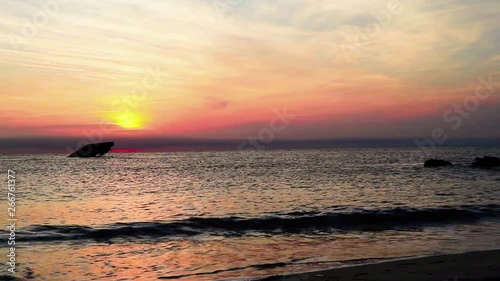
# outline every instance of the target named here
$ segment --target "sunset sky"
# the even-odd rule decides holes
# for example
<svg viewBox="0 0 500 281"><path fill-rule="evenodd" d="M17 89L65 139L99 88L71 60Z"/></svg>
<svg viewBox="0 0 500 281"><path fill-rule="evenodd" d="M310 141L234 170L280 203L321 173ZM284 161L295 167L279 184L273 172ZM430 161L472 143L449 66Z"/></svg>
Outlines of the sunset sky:
<svg viewBox="0 0 500 281"><path fill-rule="evenodd" d="M59 0L21 1L5 0L0 13L0 139L14 139L80 137L97 130L107 139L125 137L150 138L195 138L240 140L257 134L264 128L272 128L276 139L409 138L428 138L436 127L442 128L451 138L500 138L500 69L500 34L498 20L500 4L497 0L472 1L462 0L427 1L423 0L322 0L313 1L285 0L191 0L173 1L151 0ZM293 117L279 131L269 123L284 111ZM483 93L482 100L475 96L478 86ZM455 110L468 103L461 116Z"/></svg>

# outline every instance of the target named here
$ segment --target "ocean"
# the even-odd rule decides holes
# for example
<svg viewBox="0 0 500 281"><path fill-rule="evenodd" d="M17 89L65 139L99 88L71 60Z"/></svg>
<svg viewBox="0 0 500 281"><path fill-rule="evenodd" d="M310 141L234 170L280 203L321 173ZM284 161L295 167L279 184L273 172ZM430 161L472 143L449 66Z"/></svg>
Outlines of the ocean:
<svg viewBox="0 0 500 281"><path fill-rule="evenodd" d="M500 156L500 147L452 147L435 149L434 157L453 161L454 167L422 168L426 156L417 148L353 148L331 149L144 153L112 153L101 158L86 159L68 158L64 154L0 155L0 165L4 178L2 213L7 225L7 169L16 173L15 203L16 207L15 253L18 276L32 280L230 280L292 272L299 272L397 258L500 248L500 170L471 169L470 164L476 156ZM4 227L0 232L2 265L4 274L10 248L7 243L11 231Z"/></svg>

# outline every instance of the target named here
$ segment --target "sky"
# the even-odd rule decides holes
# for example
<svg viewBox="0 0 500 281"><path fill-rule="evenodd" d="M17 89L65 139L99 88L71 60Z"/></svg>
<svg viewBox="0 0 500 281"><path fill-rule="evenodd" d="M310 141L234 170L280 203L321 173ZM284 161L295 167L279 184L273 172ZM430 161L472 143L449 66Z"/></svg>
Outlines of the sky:
<svg viewBox="0 0 500 281"><path fill-rule="evenodd" d="M30 140L57 139L109 140L122 138L137 139L186 139L246 140L254 138L263 143L279 140L294 140L432 138L500 138L500 69L500 33L498 19L500 4L497 0L470 1L466 0L335 0L176 0L28 0L24 1L2 0L0 19L0 148L14 147L20 138L28 148Z"/></svg>

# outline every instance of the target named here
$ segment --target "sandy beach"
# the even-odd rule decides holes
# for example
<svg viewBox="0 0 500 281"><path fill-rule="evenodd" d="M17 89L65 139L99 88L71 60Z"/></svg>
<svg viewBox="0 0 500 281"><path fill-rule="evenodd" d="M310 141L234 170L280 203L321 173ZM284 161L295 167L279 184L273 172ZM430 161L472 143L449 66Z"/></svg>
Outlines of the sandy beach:
<svg viewBox="0 0 500 281"><path fill-rule="evenodd" d="M500 280L500 250L491 250L487 251L471 252L467 253L413 258L401 260L337 268L327 270L296 274L269 277L257 279L262 281L285 280L301 281L312 280L335 281L447 281L487 281Z"/></svg>

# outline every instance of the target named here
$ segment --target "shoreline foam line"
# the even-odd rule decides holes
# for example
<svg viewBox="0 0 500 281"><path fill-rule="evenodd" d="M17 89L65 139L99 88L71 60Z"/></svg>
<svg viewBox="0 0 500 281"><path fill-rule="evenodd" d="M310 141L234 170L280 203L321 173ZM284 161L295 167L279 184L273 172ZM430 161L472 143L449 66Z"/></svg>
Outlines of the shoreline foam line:
<svg viewBox="0 0 500 281"><path fill-rule="evenodd" d="M494 249L492 250L470 251L461 253L418 256L356 265L348 265L327 269L261 277L252 277L233 279L229 280L277 281L283 281L292 280L297 281L320 280L345 281L343 280L397 281L403 280L410 281L453 281L457 280L480 281L487 281L500 280L500 249Z"/></svg>

